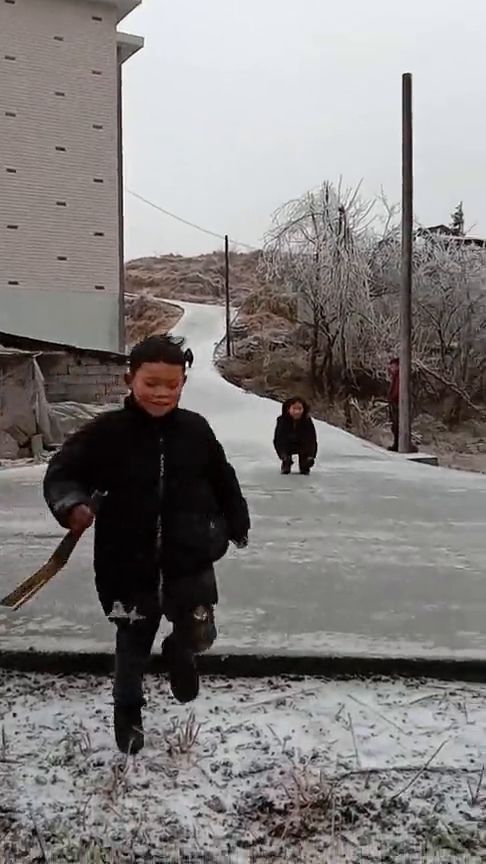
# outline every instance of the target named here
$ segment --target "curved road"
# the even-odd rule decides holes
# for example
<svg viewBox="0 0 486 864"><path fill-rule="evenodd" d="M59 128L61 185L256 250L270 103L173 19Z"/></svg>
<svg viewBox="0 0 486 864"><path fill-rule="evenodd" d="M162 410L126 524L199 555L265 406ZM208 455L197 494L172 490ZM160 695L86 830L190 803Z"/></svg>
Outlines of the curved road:
<svg viewBox="0 0 486 864"><path fill-rule="evenodd" d="M224 311L217 307L187 305L186 313L176 329L194 350L195 360L182 403L208 417L234 463L250 503L253 521L250 548L244 553L233 551L218 569L221 600L218 609L220 635L216 649L335 653L486 657L486 609L485 538L486 476L450 471L406 462L327 424L319 423L320 461L310 478L280 476L271 443L278 404L244 393L223 381L212 367L212 356L224 326ZM112 648L112 627L103 619L94 591L91 570L91 538L84 539L68 568L19 612L0 611L0 649L103 650ZM49 554L61 533L43 506L41 491L42 468L18 468L0 472L0 586L2 594L36 569Z"/></svg>

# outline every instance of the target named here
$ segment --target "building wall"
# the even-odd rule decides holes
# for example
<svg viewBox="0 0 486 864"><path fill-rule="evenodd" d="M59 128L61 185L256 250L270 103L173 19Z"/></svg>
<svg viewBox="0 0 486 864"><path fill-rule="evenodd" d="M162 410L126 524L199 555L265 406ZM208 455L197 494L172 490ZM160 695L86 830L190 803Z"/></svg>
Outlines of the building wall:
<svg viewBox="0 0 486 864"><path fill-rule="evenodd" d="M3 331L46 341L66 342L66 344L104 350L118 350L118 296L113 292L96 292L96 296L82 291L74 292L60 288L43 291L32 289L20 289L0 287L0 325ZM0 274L3 267L0 252Z"/></svg>
<svg viewBox="0 0 486 864"><path fill-rule="evenodd" d="M118 346L119 263L116 14L114 6L80 0L0 0L0 325L5 331L89 347L116 350Z"/></svg>

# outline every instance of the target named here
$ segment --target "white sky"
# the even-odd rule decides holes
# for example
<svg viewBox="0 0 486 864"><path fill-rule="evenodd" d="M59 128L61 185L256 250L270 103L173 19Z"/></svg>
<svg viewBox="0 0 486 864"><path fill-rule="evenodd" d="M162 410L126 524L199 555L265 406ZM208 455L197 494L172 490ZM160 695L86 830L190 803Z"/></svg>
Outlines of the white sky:
<svg viewBox="0 0 486 864"><path fill-rule="evenodd" d="M414 74L416 216L424 223L446 222L458 201L463 199L467 226L486 235L486 0L406 0L227 0L148 0L122 24L123 29L145 35L146 47L125 66L125 186L180 216L257 246L276 206L329 178L352 185L362 178L364 195L375 195L382 185L390 201L400 197L400 160L401 72L410 71ZM174 221L126 195L126 257L174 252L188 254L216 249L219 242Z"/></svg>

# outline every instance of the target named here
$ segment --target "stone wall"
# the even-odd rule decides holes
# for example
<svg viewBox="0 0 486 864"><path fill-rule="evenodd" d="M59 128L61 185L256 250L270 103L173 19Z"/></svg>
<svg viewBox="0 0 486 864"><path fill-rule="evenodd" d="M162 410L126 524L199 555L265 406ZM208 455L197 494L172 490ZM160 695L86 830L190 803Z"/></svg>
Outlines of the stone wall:
<svg viewBox="0 0 486 864"><path fill-rule="evenodd" d="M64 402L99 403L119 403L127 393L124 377L126 366L124 358L113 355L106 359L86 351L78 352L73 348L68 351L42 352L37 359L45 380L46 397L50 403Z"/></svg>

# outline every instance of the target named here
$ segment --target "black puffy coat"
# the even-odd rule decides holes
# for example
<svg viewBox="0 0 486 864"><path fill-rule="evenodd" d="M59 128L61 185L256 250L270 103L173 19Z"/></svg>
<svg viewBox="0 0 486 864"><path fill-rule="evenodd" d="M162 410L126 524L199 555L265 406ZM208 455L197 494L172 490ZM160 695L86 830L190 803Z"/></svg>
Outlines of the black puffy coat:
<svg viewBox="0 0 486 864"><path fill-rule="evenodd" d="M304 413L301 419L296 421L289 414L289 408L296 400L290 399L283 403L281 415L277 419L274 437L274 447L280 459L295 454L300 454L315 459L317 452L317 439L315 427L309 412L309 407L304 400L299 399L304 408Z"/></svg>
<svg viewBox="0 0 486 864"><path fill-rule="evenodd" d="M153 418L137 406L133 397L128 397L124 408L101 415L68 440L50 462L44 481L44 494L49 507L61 525L67 527L69 512L75 505L88 502L94 491L106 492L100 503L95 525L95 561L96 585L105 613L109 614L115 601L120 601L128 609L139 604L140 598L155 597L163 572L164 592L171 593L171 586L190 584L193 577L212 570L212 564L225 554L230 540L241 540L248 535L250 524L247 505L234 472L207 421L200 415L178 408L163 418ZM217 593L213 574L208 596L197 598L195 602L217 602Z"/></svg>

